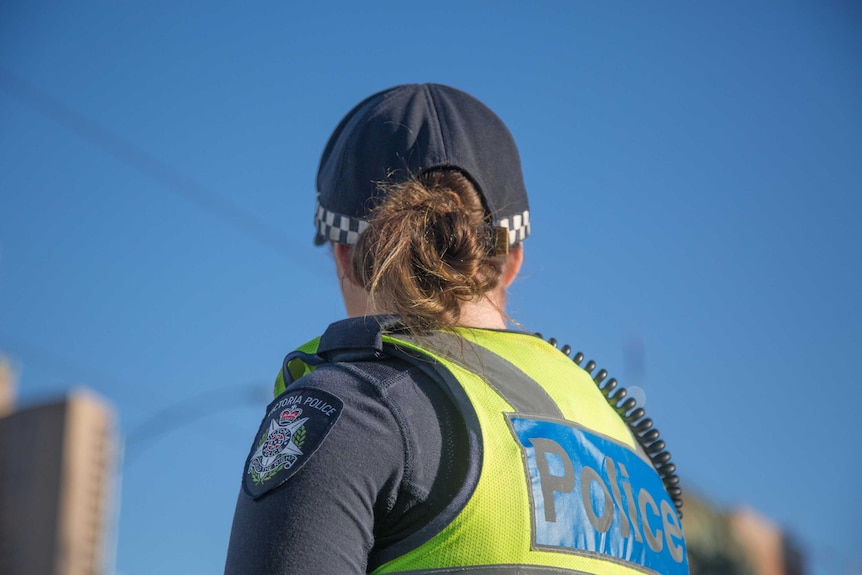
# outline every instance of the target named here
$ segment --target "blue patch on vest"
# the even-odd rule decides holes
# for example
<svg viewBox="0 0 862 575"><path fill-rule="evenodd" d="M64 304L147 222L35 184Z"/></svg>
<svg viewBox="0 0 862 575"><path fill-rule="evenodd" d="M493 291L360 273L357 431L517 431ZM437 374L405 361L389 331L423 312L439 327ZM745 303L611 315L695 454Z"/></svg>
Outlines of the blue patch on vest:
<svg viewBox="0 0 862 575"><path fill-rule="evenodd" d="M680 520L659 476L650 465L627 447L571 424L510 416L511 427L522 448L531 492L535 547L601 556L628 563L666 575L688 575L688 564Z"/></svg>

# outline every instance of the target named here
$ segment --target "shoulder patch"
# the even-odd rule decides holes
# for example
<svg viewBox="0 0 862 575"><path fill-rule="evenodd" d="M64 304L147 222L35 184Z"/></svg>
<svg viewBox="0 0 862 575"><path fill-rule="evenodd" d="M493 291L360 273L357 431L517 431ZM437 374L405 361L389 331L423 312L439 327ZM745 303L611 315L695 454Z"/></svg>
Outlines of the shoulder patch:
<svg viewBox="0 0 862 575"><path fill-rule="evenodd" d="M343 402L335 396L325 391L316 389L299 389L280 395L269 405L246 461L243 483L243 489L250 497L257 499L286 481L304 465L321 445L342 412Z"/></svg>

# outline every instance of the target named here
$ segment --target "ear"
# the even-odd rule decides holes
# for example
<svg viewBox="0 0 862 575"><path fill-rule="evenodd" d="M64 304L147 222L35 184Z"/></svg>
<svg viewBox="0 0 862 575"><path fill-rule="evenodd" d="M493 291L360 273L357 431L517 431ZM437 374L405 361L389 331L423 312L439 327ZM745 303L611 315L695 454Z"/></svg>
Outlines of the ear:
<svg viewBox="0 0 862 575"><path fill-rule="evenodd" d="M352 263L354 248L345 244L337 243L331 243L335 261L339 284L348 317L356 317L374 314L378 313L372 305L368 294L355 280Z"/></svg>
<svg viewBox="0 0 862 575"><path fill-rule="evenodd" d="M353 251L353 247L345 244L334 242L332 245L339 279L347 279L352 283L356 283L354 279L352 264Z"/></svg>
<svg viewBox="0 0 862 575"><path fill-rule="evenodd" d="M508 288L518 275L522 265L524 257L523 242L521 242L510 248L503 267L501 280L504 288Z"/></svg>

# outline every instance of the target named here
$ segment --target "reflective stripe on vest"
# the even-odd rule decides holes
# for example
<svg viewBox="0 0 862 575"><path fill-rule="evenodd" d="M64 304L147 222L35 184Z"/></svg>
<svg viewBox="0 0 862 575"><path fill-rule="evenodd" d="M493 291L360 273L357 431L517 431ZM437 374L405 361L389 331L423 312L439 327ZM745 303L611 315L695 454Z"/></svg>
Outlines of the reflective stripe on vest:
<svg viewBox="0 0 862 575"><path fill-rule="evenodd" d="M563 568L543 566L525 565L480 565L463 567L420 570L408 571L409 575L452 575L452 573L465 573L471 575L593 575L586 572Z"/></svg>

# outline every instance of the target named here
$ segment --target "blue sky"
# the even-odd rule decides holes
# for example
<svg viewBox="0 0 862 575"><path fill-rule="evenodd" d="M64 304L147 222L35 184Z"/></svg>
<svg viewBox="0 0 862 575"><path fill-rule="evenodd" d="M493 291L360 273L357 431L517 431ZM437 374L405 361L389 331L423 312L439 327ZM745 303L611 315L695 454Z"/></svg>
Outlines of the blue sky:
<svg viewBox="0 0 862 575"><path fill-rule="evenodd" d="M519 143L534 227L523 275L510 292L510 314L523 325L580 348L628 386L639 385L678 465L684 486L724 506L750 506L784 527L801 542L815 575L843 575L862 572L859 430L862 305L859 298L862 188L862 8L850 1L675 2L563 2L317 3L84 2L51 5L13 0L0 4L0 349L19 371L21 402L32 403L84 384L115 403L126 442L115 570L126 575L221 572L243 463L283 355L343 315L328 252L312 246L315 172L323 145L341 116L364 96L398 83L431 81L449 84L475 94L503 118Z"/></svg>

